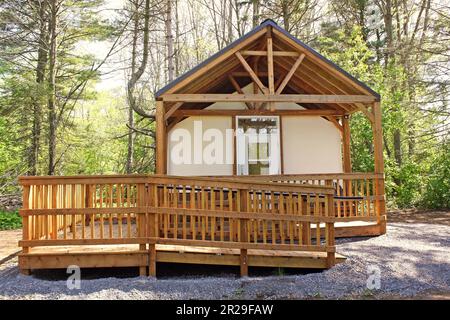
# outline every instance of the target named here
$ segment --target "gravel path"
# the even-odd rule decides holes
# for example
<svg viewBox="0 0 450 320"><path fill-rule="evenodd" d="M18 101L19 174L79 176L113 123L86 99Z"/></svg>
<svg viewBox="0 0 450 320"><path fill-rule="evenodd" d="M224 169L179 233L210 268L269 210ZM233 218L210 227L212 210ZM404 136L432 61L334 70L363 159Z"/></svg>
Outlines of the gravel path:
<svg viewBox="0 0 450 320"><path fill-rule="evenodd" d="M338 252L348 256L348 261L324 272L278 276L259 276L242 279L236 277L236 273L219 274L213 270L203 277L195 276L186 277L176 276L166 277L156 280L143 277L113 278L101 278L81 281L81 290L68 290L62 274L54 279L48 276L31 277L19 275L17 269L17 257L0 266L0 299L161 299L283 299L320 298L356 298L410 297L423 295L431 292L446 297L450 297L450 226L442 224L394 222L388 224L388 234L374 238L345 239L337 240ZM374 266L379 268L381 289L377 290L367 290L368 269Z"/></svg>

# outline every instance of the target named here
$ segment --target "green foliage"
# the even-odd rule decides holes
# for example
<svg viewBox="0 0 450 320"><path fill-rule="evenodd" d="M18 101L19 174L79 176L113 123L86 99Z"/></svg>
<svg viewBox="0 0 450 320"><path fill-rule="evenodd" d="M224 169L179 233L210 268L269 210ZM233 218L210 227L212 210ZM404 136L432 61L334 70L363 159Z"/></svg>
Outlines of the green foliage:
<svg viewBox="0 0 450 320"><path fill-rule="evenodd" d="M429 208L450 208L450 184L449 180L450 156L450 148L448 142L442 149L443 142L437 138L417 140L416 151L409 152L408 139L402 139L400 147L402 152L402 163L398 163L395 158L393 137L396 130L403 137L409 137L412 126L416 126L423 131L431 130L440 123L439 117L424 116L417 117L418 110L407 104L410 98L405 87L408 80L408 74L402 66L394 61L383 67L377 62L373 52L364 40L361 28L356 26L349 30L342 29L333 24L323 26L325 36L319 37L314 44L321 53L351 74L369 85L382 96L383 126L385 153L386 192L389 208L400 207L423 206ZM352 162L353 171L370 172L374 171L373 162L373 146L372 129L370 123L362 113L354 113L350 119ZM423 88L419 85L415 85L415 94L419 96L423 93Z"/></svg>
<svg viewBox="0 0 450 320"><path fill-rule="evenodd" d="M385 171L388 206L393 207L423 206L429 208L450 208L450 146L445 135L438 137L429 134L435 127L442 126L442 118L432 113L422 114L419 108L426 108L413 102L425 99L428 89L426 80L415 66L420 59L414 60L416 52L402 52L400 42L394 44L395 51L389 59L383 29L378 39L373 30L365 29L362 13L369 2L363 0L333 1L337 6L333 7L343 21L325 20L320 29L320 35L310 45L352 75L367 84L382 96ZM123 173L127 151L127 108L125 92L96 92L95 82L99 80L99 71L92 67L100 64L99 57L84 49L117 35L123 28L100 13L104 0L72 0L62 2L65 19L58 40L56 97L57 119L56 175ZM27 172L27 156L30 152L33 123L33 106L41 106L41 131L37 173L47 173L49 119L47 106L50 90L46 79L42 84L36 84L36 35L27 39L37 20L30 19L37 13L32 10L23 10L27 14L17 13L16 7L27 4L28 8L37 8L33 2L11 2L1 4L0 25L7 16L9 23L24 22L25 29L20 23L14 26L20 31L12 42L8 35L0 47L0 194L17 192L16 176ZM353 171L374 172L372 127L366 117L360 112L352 115L350 120L352 161ZM181 31L183 45L177 44L176 57L180 73L193 67L217 50L217 44L211 40L218 34L216 29L195 30L194 42ZM154 172L153 138L136 133L134 148L134 173ZM139 99L151 105L152 95L164 77L166 59L162 50L152 58L152 66L161 64L161 68L147 70ZM136 127L145 130L154 130L154 123L135 115ZM193 14L205 20L208 16L202 16L200 3L193 1ZM297 6L291 16L291 20L307 18ZM447 89L442 87L442 96L433 98L445 100ZM443 21L435 25L443 30L447 27ZM423 50L429 52L421 58L426 61L433 50ZM31 61L26 59L22 52L30 52ZM401 139L394 144L394 135L398 133ZM397 159L395 153L400 148L401 162ZM157 30L150 38L160 39ZM156 52L161 49L151 40ZM436 101L434 108L444 108ZM273 19L282 21L280 14ZM241 22L251 18L246 15ZM11 16L4 15L9 9ZM291 29L297 30L292 22Z"/></svg>
<svg viewBox="0 0 450 320"><path fill-rule="evenodd" d="M126 139L122 136L127 132L125 124L126 118L126 110L123 97L109 92L103 92L97 94L93 100L86 101L78 105L74 112L74 119L73 124L62 133L65 138L65 146L59 150L63 155L59 167L58 174L65 175L88 174L110 174L123 172L124 161L126 154Z"/></svg>
<svg viewBox="0 0 450 320"><path fill-rule="evenodd" d="M427 177L428 182L425 188L421 205L427 208L450 208L450 142L447 141L439 153L434 156Z"/></svg>
<svg viewBox="0 0 450 320"><path fill-rule="evenodd" d="M17 211L12 212L4 211L0 211L0 230L6 230L17 229L21 228L22 224L22 219L19 215Z"/></svg>

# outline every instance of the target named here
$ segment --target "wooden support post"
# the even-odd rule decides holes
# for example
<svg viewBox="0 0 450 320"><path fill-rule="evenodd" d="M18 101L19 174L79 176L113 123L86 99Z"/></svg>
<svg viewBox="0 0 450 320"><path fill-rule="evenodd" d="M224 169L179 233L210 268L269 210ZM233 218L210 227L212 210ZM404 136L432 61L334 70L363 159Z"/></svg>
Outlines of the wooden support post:
<svg viewBox="0 0 450 320"><path fill-rule="evenodd" d="M374 116L374 121L372 125L373 132L374 148L374 163L375 173L383 174L383 178L377 178L375 181L375 194L378 198L377 197L376 203L376 207L377 221L380 227L381 234L384 234L386 231L386 221L385 217L386 209L385 199L384 170L383 147L382 117L381 102L375 102L372 109ZM380 196L382 200L378 199Z"/></svg>
<svg viewBox="0 0 450 320"><path fill-rule="evenodd" d="M346 115L342 117L342 126L343 130L342 134L343 154L343 170L346 174L352 171L351 159L350 136L350 132L349 117L350 116ZM352 180L343 180L345 193L344 196L352 196ZM352 211L352 205L349 201L349 215Z"/></svg>
<svg viewBox="0 0 450 320"><path fill-rule="evenodd" d="M327 257L327 268L330 268L335 265L335 241L334 222L329 222L331 223L326 223L326 229L325 227L326 232L325 239L326 237ZM328 217L335 217L334 196L335 195L329 194L326 197L326 202L327 200L326 207L327 211L326 214ZM326 183L327 186L332 186L332 182L329 180L327 180Z"/></svg>
<svg viewBox="0 0 450 320"><path fill-rule="evenodd" d="M57 215L53 215L51 219L52 220L51 231L51 239L57 239L58 228L57 221L58 216ZM52 185L51 187L52 191L51 196L52 197L51 202L52 209L58 208L57 207L57 185Z"/></svg>
<svg viewBox="0 0 450 320"><path fill-rule="evenodd" d="M326 229L327 235L326 233L327 242L326 247L327 245L327 260L326 264L327 268L332 268L335 264L335 240L334 223L326 223ZM329 251L328 252L329 249L333 249Z"/></svg>
<svg viewBox="0 0 450 320"><path fill-rule="evenodd" d="M30 217L25 215L22 219L23 226L22 227L23 232L22 237L23 240L30 240L29 225L29 221ZM29 209L29 204L30 186L23 186L23 208L25 209ZM22 250L23 253L28 253L29 249L28 247L23 247Z"/></svg>
<svg viewBox="0 0 450 320"><path fill-rule="evenodd" d="M243 277L247 277L248 275L248 258L247 249L241 249L240 252L240 276Z"/></svg>
<svg viewBox="0 0 450 320"><path fill-rule="evenodd" d="M164 105L163 101L156 101L156 118L155 116L156 124L156 174L166 174L166 127L164 119Z"/></svg>
<svg viewBox="0 0 450 320"><path fill-rule="evenodd" d="M269 28L268 36L267 41L267 50L268 72L268 80L269 94L274 94L275 92L274 79L274 68L273 47L273 40L271 36L271 29ZM269 105L269 109L272 111L276 110L275 109L275 103L270 101Z"/></svg>
<svg viewBox="0 0 450 320"><path fill-rule="evenodd" d="M148 251L149 277L156 277L156 245L154 242L150 242ZM148 218L148 229L147 236L153 239L158 237L157 230L157 214L152 212L147 212L146 215ZM146 184L145 190L146 194L146 198L147 200L145 205L146 207L151 206L156 206L156 199L154 198L156 185L152 185Z"/></svg>
<svg viewBox="0 0 450 320"><path fill-rule="evenodd" d="M23 217L22 218L22 231L23 229L22 235L22 239L25 240L30 240L30 225L29 227L30 216L25 216ZM30 186L24 186L23 189L23 208L25 209L29 209ZM19 266L19 272L24 275L31 275L31 269L27 269L21 268L20 264ZM29 247L22 247L22 253L27 254L25 253L29 253Z"/></svg>
<svg viewBox="0 0 450 320"><path fill-rule="evenodd" d="M148 230L147 228L149 221L147 220L148 216L147 212L141 212L143 211L137 213L137 231L138 237L142 238L147 237ZM148 196L146 188L146 184L140 183L137 186L137 197L136 201L138 206L141 208L147 208L148 204ZM147 276L147 266L142 264L139 268L139 276ZM141 243L139 246L139 251L145 252L147 248L146 245Z"/></svg>
<svg viewBox="0 0 450 320"><path fill-rule="evenodd" d="M343 132L342 136L343 152L343 170L346 174L352 171L351 159L350 140L350 134L349 117L350 116L346 115L342 117L342 126Z"/></svg>
<svg viewBox="0 0 450 320"><path fill-rule="evenodd" d="M84 207L86 208L90 208L92 204L91 195L91 187L88 183L87 185L85 185L85 195L84 201L85 199ZM84 219L85 226L89 226L90 224L90 216L86 214L87 215L82 216L83 221Z"/></svg>
<svg viewBox="0 0 450 320"><path fill-rule="evenodd" d="M154 243L150 243L152 244L149 244L149 276L152 277L156 277L156 246ZM154 214L153 217L155 216Z"/></svg>
<svg viewBox="0 0 450 320"><path fill-rule="evenodd" d="M248 258L247 249L240 249L240 274L242 278L248 276ZM242 243L246 243L249 241L248 236L247 224L247 220L243 219L240 219L240 237L239 241ZM240 212L247 212L247 194L248 190L241 189L239 190L241 203L240 204Z"/></svg>

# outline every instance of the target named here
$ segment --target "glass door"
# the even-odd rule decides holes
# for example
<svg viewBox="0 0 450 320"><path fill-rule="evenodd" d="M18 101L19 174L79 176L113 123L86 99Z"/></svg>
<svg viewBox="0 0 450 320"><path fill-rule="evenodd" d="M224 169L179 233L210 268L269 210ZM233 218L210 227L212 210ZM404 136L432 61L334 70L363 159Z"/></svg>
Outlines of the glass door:
<svg viewBox="0 0 450 320"><path fill-rule="evenodd" d="M236 119L236 129L237 175L257 175L280 174L280 152L279 117L273 116L238 116Z"/></svg>

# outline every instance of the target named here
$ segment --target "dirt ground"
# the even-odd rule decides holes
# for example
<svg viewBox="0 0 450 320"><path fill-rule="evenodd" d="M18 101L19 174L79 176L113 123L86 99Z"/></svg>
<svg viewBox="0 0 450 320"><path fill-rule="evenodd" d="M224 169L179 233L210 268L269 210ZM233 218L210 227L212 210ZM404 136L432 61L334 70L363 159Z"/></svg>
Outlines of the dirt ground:
<svg viewBox="0 0 450 320"><path fill-rule="evenodd" d="M18 230L10 230L0 231L0 266L4 262L11 258L21 250L18 246L18 242L22 236L22 230L20 229Z"/></svg>
<svg viewBox="0 0 450 320"><path fill-rule="evenodd" d="M388 222L414 223L437 224L443 225L450 226L450 210L447 211L443 210L431 211L433 210L422 210L411 209L407 210L397 211L388 212Z"/></svg>
<svg viewBox="0 0 450 320"><path fill-rule="evenodd" d="M188 273L186 267L180 266L171 267L171 273L158 275L159 281L142 284L142 279L131 273L123 278L112 271L107 272L108 277L93 270L92 280L86 280L86 291L75 295L65 290L65 275L56 274L27 277L18 275L16 254L19 250L17 243L21 236L21 230L0 231L0 299L45 299L49 298L80 299L109 299L116 296L125 299L207 299L211 298L222 299L232 298L265 299L326 299L330 298L347 299L443 299L450 300L450 260L449 256L450 230L450 210L432 211L404 210L388 213L388 231L386 235L372 238L361 238L341 239L337 240L337 250L348 257L346 262L327 271L316 273L305 273L301 270L287 272L283 275L264 274L260 273L246 280L235 278L232 271L220 267L210 269L195 267L193 275ZM363 276L368 264L382 265L386 288L379 292L369 292L364 289L365 280ZM191 286L203 288L197 293ZM107 279L114 279L113 284Z"/></svg>

